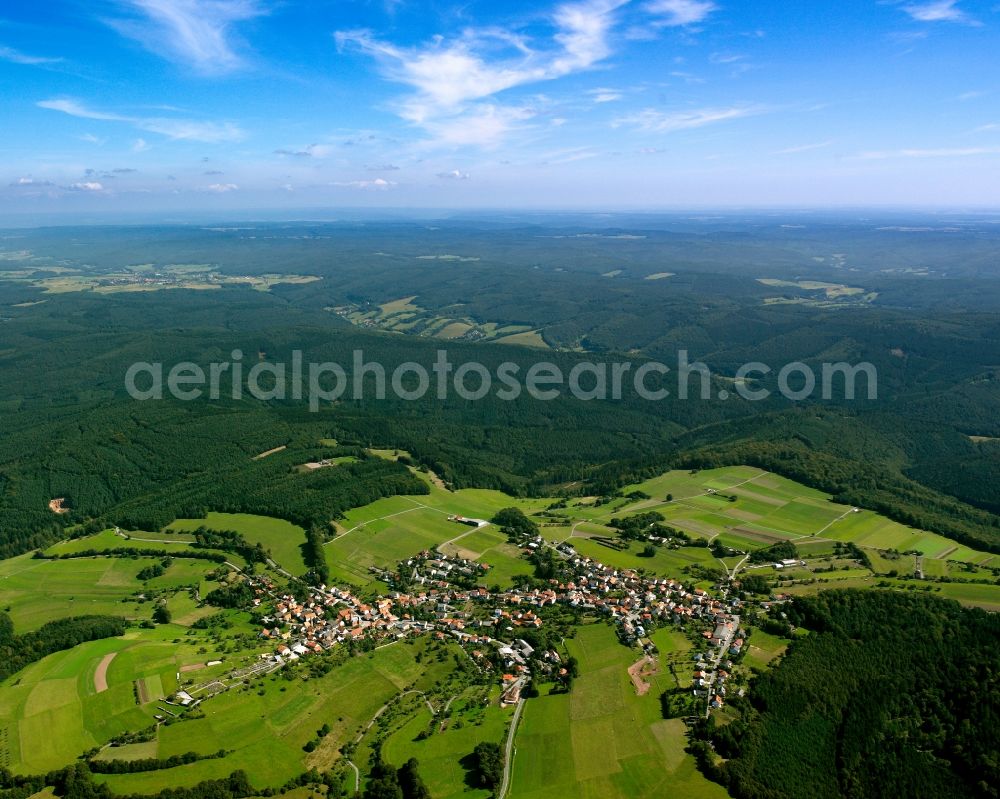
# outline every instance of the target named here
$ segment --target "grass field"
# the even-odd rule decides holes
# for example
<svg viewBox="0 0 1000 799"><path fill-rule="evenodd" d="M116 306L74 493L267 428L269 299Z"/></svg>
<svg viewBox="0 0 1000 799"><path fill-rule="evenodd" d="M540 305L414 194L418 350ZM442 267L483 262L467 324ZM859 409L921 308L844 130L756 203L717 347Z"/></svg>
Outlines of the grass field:
<svg viewBox="0 0 1000 799"><path fill-rule="evenodd" d="M205 519L178 519L168 526L181 533L195 530L200 527L217 530L233 530L241 534L249 543L260 543L278 565L294 575L303 575L308 569L303 559L301 546L305 543L305 531L300 527L284 520L248 514L237 514L209 512Z"/></svg>
<svg viewBox="0 0 1000 799"><path fill-rule="evenodd" d="M207 641L200 637L184 638L186 630L173 624L150 630L131 631L123 637L90 642L49 656L31 665L7 681L0 692L0 727L6 730L6 747L0 750L0 763L18 773L37 773L60 767L74 760L81 752L105 743L112 737L127 731L142 729L154 723L157 701L176 690L178 672L183 665L201 662L215 654L197 652ZM98 692L95 675L101 662L112 654L106 673L107 688ZM142 680L149 702L143 706L138 704L133 683Z"/></svg>
<svg viewBox="0 0 1000 799"><path fill-rule="evenodd" d="M188 586L200 586L205 594L210 589L206 576L216 565L202 560L175 559L164 575L144 583L137 579L138 572L151 563L150 559L94 558L78 558L63 560L35 559L28 555L0 561L0 607L9 613L19 633L35 629L47 622L73 615L100 614L115 615L133 619L150 618L152 605L136 596L145 591L172 591ZM76 544L92 539L80 539Z"/></svg>
<svg viewBox="0 0 1000 799"><path fill-rule="evenodd" d="M723 788L705 779L697 770L693 758L685 753L686 729L681 719L664 720L661 715L656 685L646 696L637 697L626 670L634 659L632 652L619 644L613 630L603 624L580 629L575 639L567 641L568 650L580 660L581 673L570 694L544 696L527 702L517 735L510 799L551 799L555 797L579 797L583 799L639 799L646 797L681 796L696 799L728 796Z"/></svg>
<svg viewBox="0 0 1000 799"><path fill-rule="evenodd" d="M720 542L741 552L759 549L781 541L793 541L803 557L812 559L832 556L837 543L851 542L868 550L877 573L886 573L890 567L878 550L915 548L925 552L924 567L927 576L970 575L962 563L987 565L1000 560L930 533L909 528L871 512L833 503L826 494L753 467L738 466L692 472L675 470L622 490L627 494L637 490L649 495L649 500L620 498L596 507L592 498L571 499L555 518L539 518L542 536L554 543L568 541L580 554L614 567L639 569L674 578L685 577L691 565L722 569L722 564L705 547L658 548L653 558L640 557L641 546L633 543L627 550L615 550L593 539L618 535L607 523L613 518L654 509L665 517L665 522L693 536ZM430 495L415 497L390 497L351 511L338 526L341 534L326 546L333 578L364 585L371 582L370 566L387 568L421 550L439 547L448 554L479 559L493 568L486 582L507 585L514 575L529 572L531 567L494 527L472 531L447 520L450 514L489 519L502 507L517 506L530 515L546 509L553 499L516 499L497 491L472 489L450 492L432 477L414 470L429 485ZM830 588L864 583L868 573L861 570L820 574ZM1000 602L1000 586L962 591L963 601ZM768 577L812 578L809 568L796 572L767 572ZM375 454L394 459L395 450L377 450ZM980 570L983 580L991 576Z"/></svg>
<svg viewBox="0 0 1000 799"><path fill-rule="evenodd" d="M392 644L367 655L352 658L321 678L289 681L279 672L249 687L232 689L203 704L205 717L160 728L157 754L160 758L192 751L204 754L216 752L222 746L232 751L221 759L204 760L171 769L131 775L99 775L118 794L153 793L167 787L190 786L202 780L226 776L236 769L245 769L252 783L262 787L279 785L312 766L327 768L336 760L338 748L356 736L384 703L419 680L432 680L450 664L431 659L419 664L415 656L425 642ZM307 755L302 748L325 723L332 729L316 751Z"/></svg>
<svg viewBox="0 0 1000 799"><path fill-rule="evenodd" d="M772 660L784 653L788 645L788 641L758 629L752 629L748 640L743 662L749 667L764 670Z"/></svg>
<svg viewBox="0 0 1000 799"><path fill-rule="evenodd" d="M467 759L477 744L484 741L499 743L504 741L506 728L513 714L513 708L500 708L498 702L499 689L492 689L488 706L478 699L478 691L472 690L452 702L450 718L441 732L439 723L434 725L435 733L424 740L416 740L417 736L433 722L430 713L422 703L418 712L406 723L388 737L383 745L382 753L387 762L400 765L411 757L416 757L420 764L420 773L435 799L489 799L490 791L470 785L470 772Z"/></svg>

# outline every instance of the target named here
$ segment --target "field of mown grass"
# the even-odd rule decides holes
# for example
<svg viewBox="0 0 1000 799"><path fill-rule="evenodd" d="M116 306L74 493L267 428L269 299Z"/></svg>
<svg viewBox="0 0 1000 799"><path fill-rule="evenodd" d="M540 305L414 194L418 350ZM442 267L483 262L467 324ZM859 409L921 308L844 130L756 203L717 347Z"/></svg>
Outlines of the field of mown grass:
<svg viewBox="0 0 1000 799"><path fill-rule="evenodd" d="M206 639L184 636L186 630L175 625L165 625L156 629L131 631L122 637L91 642L49 656L25 669L7 680L0 691L0 725L6 729L6 751L0 751L0 760L15 773L40 773L71 763L81 752L105 743L112 737L127 731L142 729L154 723L157 701L177 689L177 672L183 664L203 662L215 653L198 653ZM98 693L94 674L105 655L115 654L107 670L107 690ZM133 685L136 680L144 681L150 702L141 706L137 702Z"/></svg>
<svg viewBox="0 0 1000 799"><path fill-rule="evenodd" d="M681 719L665 720L661 715L657 688L638 698L626 671L635 653L619 644L613 629L601 624L580 629L575 638L567 641L568 650L579 659L581 672L570 694L544 696L527 702L517 734L510 799L550 799L554 797L579 797L586 799L639 799L668 796L714 799L729 795L719 785L709 782L697 771L693 758L685 753L686 729Z"/></svg>
<svg viewBox="0 0 1000 799"><path fill-rule="evenodd" d="M251 544L261 544L279 566L296 576L304 574L308 569L303 559L302 546L305 542L305 531L300 527L284 520L249 514L237 514L209 512L205 519L178 519L171 523L168 527L181 533L192 531L204 526L209 529L220 530L233 530L239 533Z"/></svg>

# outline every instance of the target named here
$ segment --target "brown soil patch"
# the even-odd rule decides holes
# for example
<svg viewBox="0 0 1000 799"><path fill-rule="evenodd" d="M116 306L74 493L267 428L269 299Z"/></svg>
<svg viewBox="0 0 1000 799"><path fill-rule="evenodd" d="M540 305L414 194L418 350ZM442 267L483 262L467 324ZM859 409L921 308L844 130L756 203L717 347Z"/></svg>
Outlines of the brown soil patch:
<svg viewBox="0 0 1000 799"><path fill-rule="evenodd" d="M645 656L634 664L628 668L628 674L639 696L645 695L650 689L651 685L650 680L658 674L659 670L654 660L650 656Z"/></svg>
<svg viewBox="0 0 1000 799"><path fill-rule="evenodd" d="M150 700L149 693L144 679L139 679L134 682L138 699L140 705L146 705Z"/></svg>
<svg viewBox="0 0 1000 799"><path fill-rule="evenodd" d="M118 653L114 652L104 656L100 662L95 672L94 679L94 686L96 694L108 690L107 676L107 672L110 665Z"/></svg>
<svg viewBox="0 0 1000 799"><path fill-rule="evenodd" d="M180 667L180 672L183 673L191 672L200 670L206 667L204 663L197 663L193 664L184 665Z"/></svg>
<svg viewBox="0 0 1000 799"><path fill-rule="evenodd" d="M64 514L69 512L68 508L63 507L63 503L65 502L65 498L54 498L49 501L48 506L51 511L58 514Z"/></svg>

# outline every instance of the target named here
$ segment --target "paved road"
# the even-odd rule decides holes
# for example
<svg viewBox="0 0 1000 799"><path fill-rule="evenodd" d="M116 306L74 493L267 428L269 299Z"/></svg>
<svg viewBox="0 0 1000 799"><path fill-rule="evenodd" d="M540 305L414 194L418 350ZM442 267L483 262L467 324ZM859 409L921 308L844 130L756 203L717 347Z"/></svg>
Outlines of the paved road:
<svg viewBox="0 0 1000 799"><path fill-rule="evenodd" d="M713 675L713 684L708 693L706 700L706 705L705 718L709 717L712 699L715 694L715 681L718 679L717 672L722 659L728 651L740 625L740 617L735 615L731 617L733 622L732 630L723 641L713 659L713 664L712 669Z"/></svg>
<svg viewBox="0 0 1000 799"><path fill-rule="evenodd" d="M509 788L510 782L512 760L514 748L513 742L520 717L525 703L525 699L521 699L518 703L510 726L507 738L505 750L505 760L502 784L496 794L497 799L504 799Z"/></svg>

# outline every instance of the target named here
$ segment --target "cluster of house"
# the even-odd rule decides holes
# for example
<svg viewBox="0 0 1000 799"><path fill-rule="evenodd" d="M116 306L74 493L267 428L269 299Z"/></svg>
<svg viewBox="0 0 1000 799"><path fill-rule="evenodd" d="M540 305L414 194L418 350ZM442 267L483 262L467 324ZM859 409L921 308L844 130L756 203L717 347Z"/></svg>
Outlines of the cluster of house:
<svg viewBox="0 0 1000 799"><path fill-rule="evenodd" d="M606 614L620 624L623 637L629 641L643 638L654 623L677 622L693 619L707 619L722 622L732 621L731 611L740 607L739 600L724 600L712 597L703 589L688 590L681 582L668 578L644 577L634 570L610 567L590 558L574 558L568 562L575 574L573 580L559 585L556 594L556 601Z"/></svg>
<svg viewBox="0 0 1000 799"><path fill-rule="evenodd" d="M714 620L717 626L713 642L732 639L725 625L733 625L731 611L740 602L715 599L702 589L687 590L677 579L643 577L633 570L612 568L590 558L575 558L567 562L572 578L551 581L547 588L511 588L495 594L482 587L466 588L454 584L484 577L487 568L478 562L426 551L400 564L407 573L406 588L365 603L345 588L321 586L311 589L309 598L300 602L290 595L276 596L273 614L267 617L259 636L276 641L275 656L290 660L353 640L372 639L380 643L414 633L433 632L442 638L449 636L474 647L484 643L497 643L502 657L507 655L502 642L494 641L493 636L508 639L514 637L518 628L540 628L544 623L539 611L547 606L559 604L607 615L620 625L621 634L627 641L641 639L654 624L691 619ZM731 641L731 652L738 653L742 638ZM522 665L512 656L512 665ZM391 580L399 575L382 575Z"/></svg>

